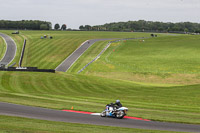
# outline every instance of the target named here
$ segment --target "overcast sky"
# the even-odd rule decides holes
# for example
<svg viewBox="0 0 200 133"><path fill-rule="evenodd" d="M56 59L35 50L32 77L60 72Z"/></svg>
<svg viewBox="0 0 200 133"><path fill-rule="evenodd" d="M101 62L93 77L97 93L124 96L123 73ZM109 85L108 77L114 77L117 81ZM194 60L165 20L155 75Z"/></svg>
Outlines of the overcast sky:
<svg viewBox="0 0 200 133"><path fill-rule="evenodd" d="M52 22L53 27L55 23L63 24L67 24L68 28L73 28L78 29L79 26L88 24L91 25L99 25L112 22L127 21L132 20L130 21L141 20L157 21L170 22L181 22L185 21L196 22L200 23L200 0L0 0L0 20L4 19L5 20L44 20Z"/></svg>

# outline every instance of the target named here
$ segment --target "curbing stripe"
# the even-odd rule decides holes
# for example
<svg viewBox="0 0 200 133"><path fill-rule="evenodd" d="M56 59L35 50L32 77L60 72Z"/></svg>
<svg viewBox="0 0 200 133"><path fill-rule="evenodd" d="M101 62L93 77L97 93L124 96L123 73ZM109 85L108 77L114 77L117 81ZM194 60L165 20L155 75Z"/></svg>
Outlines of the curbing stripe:
<svg viewBox="0 0 200 133"><path fill-rule="evenodd" d="M70 112L79 113L83 114L87 114L94 115L92 114L96 115L100 115L100 113L95 113L82 111L70 110L63 110L61 111ZM138 120L147 121L151 121L151 120L139 118L138 117L124 116L125 119L131 119Z"/></svg>

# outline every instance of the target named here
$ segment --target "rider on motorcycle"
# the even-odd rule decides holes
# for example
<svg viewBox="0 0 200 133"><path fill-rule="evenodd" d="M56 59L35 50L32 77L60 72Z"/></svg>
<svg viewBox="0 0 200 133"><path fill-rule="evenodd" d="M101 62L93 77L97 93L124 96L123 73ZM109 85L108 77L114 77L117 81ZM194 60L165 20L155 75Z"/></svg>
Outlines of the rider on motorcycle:
<svg viewBox="0 0 200 133"><path fill-rule="evenodd" d="M120 100L116 100L116 101L115 103L111 103L106 105L106 109L99 115L102 117L111 117L120 119L124 117L125 116L126 116L128 109L128 108L122 106L122 103L121 105Z"/></svg>
<svg viewBox="0 0 200 133"><path fill-rule="evenodd" d="M112 112L117 109L123 106L122 105L120 102L120 100L116 100L116 102L114 104L112 103L105 105L108 106L112 107L113 110L109 110Z"/></svg>

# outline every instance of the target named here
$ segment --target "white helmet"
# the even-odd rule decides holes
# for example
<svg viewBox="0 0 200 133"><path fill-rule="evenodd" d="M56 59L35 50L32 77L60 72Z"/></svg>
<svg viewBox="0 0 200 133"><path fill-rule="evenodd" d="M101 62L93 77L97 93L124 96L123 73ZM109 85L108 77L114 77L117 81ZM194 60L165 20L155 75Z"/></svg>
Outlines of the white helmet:
<svg viewBox="0 0 200 133"><path fill-rule="evenodd" d="M116 103L119 103L120 101L121 100L116 100Z"/></svg>

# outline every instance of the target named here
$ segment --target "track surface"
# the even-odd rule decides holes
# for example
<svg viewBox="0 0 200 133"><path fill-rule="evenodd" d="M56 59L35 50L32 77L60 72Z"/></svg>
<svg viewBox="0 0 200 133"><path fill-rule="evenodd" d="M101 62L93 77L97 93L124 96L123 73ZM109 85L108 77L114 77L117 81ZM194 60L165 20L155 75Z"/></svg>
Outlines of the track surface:
<svg viewBox="0 0 200 133"><path fill-rule="evenodd" d="M14 58L16 53L16 49L17 49L15 42L12 40L12 38L7 35L6 35L2 33L0 33L0 36L3 37L7 45L7 49L5 54L3 58L0 62L0 64L3 64L8 65Z"/></svg>
<svg viewBox="0 0 200 133"><path fill-rule="evenodd" d="M200 132L200 125L179 124L177 123L169 123L150 121L146 121L127 119L122 119L106 118L102 118L99 116L94 116L86 114L75 113L71 112L67 112L42 108L36 107L27 106L12 104L0 102L0 115L4 115L15 116L31 118L44 120L57 121L74 123L91 124L96 125L115 126L119 127L136 128L142 129L161 130L175 131L190 132Z"/></svg>
<svg viewBox="0 0 200 133"><path fill-rule="evenodd" d="M86 41L77 49L67 58L54 70L59 71L66 72L74 63L86 50L96 42L99 41L112 40L117 38L112 38L108 39L95 39Z"/></svg>

